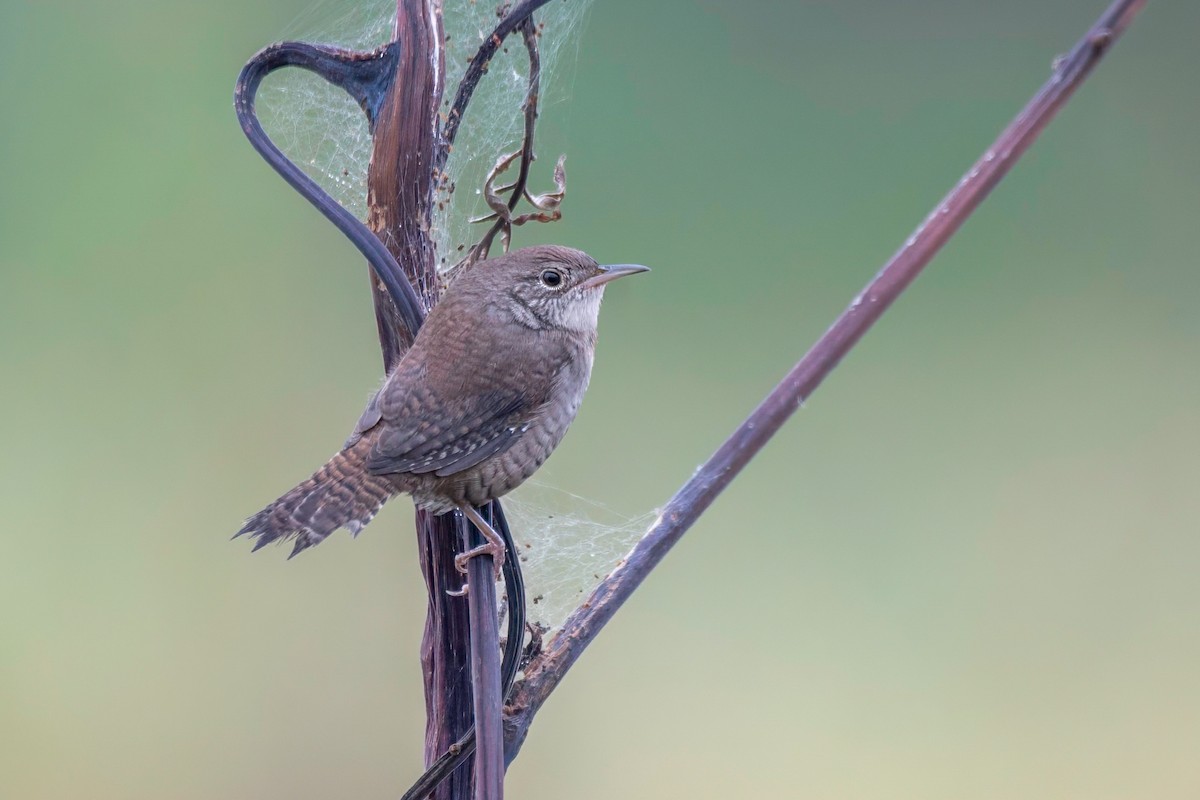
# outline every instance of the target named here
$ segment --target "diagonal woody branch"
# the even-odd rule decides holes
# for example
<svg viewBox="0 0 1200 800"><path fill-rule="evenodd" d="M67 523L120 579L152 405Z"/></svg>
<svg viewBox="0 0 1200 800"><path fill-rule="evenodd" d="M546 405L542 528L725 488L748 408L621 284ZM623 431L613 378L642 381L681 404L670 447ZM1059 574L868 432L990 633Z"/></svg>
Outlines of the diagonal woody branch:
<svg viewBox="0 0 1200 800"><path fill-rule="evenodd" d="M525 680L518 684L506 721L507 759L515 759L536 713L593 639L672 547L916 277L1025 152L1145 4L1145 0L1116 0L1067 55L1055 62L1053 74L991 146L780 383L666 505L657 521L625 558L570 617L542 654L527 667Z"/></svg>

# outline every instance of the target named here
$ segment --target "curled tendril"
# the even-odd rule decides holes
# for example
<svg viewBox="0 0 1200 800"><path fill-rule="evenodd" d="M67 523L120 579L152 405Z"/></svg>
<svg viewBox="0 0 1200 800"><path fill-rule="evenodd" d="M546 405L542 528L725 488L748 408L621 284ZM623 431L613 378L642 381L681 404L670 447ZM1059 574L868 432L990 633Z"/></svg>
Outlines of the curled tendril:
<svg viewBox="0 0 1200 800"><path fill-rule="evenodd" d="M466 257L452 268L451 276L459 270L487 257L496 236L500 236L503 251L507 252L510 246L512 228L532 222L547 223L562 219L561 205L566 195L565 155L559 156L553 172L554 190L536 195L531 194L519 179L513 183L497 186L497 181L523 153L524 149L499 157L485 179L483 190L483 198L492 212L469 221L473 223L493 222L492 226L479 242L471 247ZM533 207L535 211L514 215L513 212L521 197Z"/></svg>

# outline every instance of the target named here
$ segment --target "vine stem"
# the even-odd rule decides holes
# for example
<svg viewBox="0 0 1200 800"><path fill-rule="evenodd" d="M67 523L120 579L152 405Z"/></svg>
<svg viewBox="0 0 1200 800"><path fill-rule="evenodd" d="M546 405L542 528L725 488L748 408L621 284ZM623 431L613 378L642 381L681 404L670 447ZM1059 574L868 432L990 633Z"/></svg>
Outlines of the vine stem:
<svg viewBox="0 0 1200 800"><path fill-rule="evenodd" d="M479 800L502 800L504 792L504 756L502 706L505 688L502 684L494 562L491 555L480 555L467 563L471 676L474 722L477 743L474 761L475 797ZM483 544L483 538L466 519L462 519L464 543L471 548Z"/></svg>
<svg viewBox="0 0 1200 800"><path fill-rule="evenodd" d="M947 242L1035 140L1145 4L1146 0L1115 0L1067 55L1055 61L1052 75L1017 116L796 365L699 470L671 498L654 524L625 558L566 620L562 629L526 669L526 678L517 685L506 722L506 757L510 762L519 752L536 713L594 638L688 529L810 395Z"/></svg>

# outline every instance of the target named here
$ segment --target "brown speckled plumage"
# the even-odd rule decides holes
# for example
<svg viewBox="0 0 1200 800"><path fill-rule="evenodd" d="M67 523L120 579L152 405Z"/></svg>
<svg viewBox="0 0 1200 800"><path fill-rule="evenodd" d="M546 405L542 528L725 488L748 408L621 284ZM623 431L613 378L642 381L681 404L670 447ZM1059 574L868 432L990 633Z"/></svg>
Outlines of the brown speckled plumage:
<svg viewBox="0 0 1200 800"><path fill-rule="evenodd" d="M536 471L559 443L578 411L591 371L599 305L607 279L642 269L604 268L580 251L541 245L479 263L457 278L427 319L415 341L367 407L343 449L307 480L249 519L240 532L257 537L256 549L276 540L295 538L293 556L343 526L356 534L394 493L409 492L417 505L439 514L467 504L477 506L508 493ZM548 286L551 272L562 278L558 286Z"/></svg>

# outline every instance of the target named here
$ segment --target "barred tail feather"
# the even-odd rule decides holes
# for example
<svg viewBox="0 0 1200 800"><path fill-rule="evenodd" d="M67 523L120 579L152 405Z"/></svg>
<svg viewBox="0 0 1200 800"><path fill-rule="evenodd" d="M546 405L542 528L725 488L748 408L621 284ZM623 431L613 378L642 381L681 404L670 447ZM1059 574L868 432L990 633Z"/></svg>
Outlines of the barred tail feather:
<svg viewBox="0 0 1200 800"><path fill-rule="evenodd" d="M254 551L276 541L296 540L290 558L309 547L319 543L338 528L344 527L356 535L373 517L395 490L387 478L370 474L365 469L365 455L370 446L361 440L354 445L336 454L311 477L288 492L249 519L233 538L248 534L256 539Z"/></svg>

